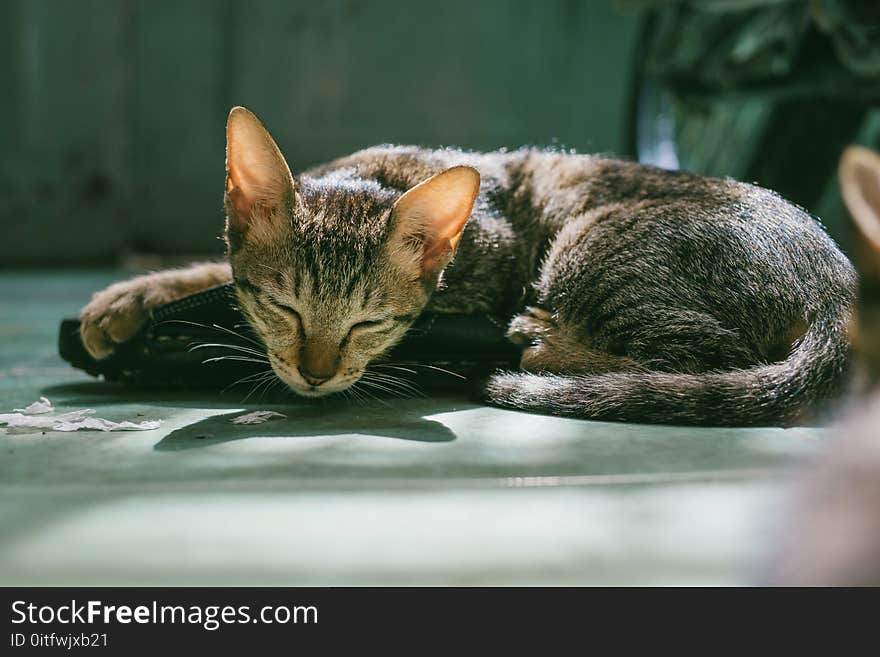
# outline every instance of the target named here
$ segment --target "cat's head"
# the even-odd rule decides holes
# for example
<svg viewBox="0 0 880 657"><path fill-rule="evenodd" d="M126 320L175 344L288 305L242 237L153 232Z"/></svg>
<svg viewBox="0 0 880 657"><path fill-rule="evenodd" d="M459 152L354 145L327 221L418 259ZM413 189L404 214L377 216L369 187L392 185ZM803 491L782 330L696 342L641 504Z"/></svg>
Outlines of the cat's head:
<svg viewBox="0 0 880 657"><path fill-rule="evenodd" d="M840 162L839 175L841 194L853 221L853 258L859 273L859 288L857 314L852 337L859 364L868 375L873 385L880 384L880 154L861 146L850 146L844 152Z"/></svg>
<svg viewBox="0 0 880 657"><path fill-rule="evenodd" d="M307 396L320 396L344 390L358 380L369 363L385 353L400 340L427 303L443 271L454 256L479 189L480 177L475 169L462 166L450 168L401 193L344 173L316 178L293 176L277 145L260 121L249 111L238 106L231 111L227 124L226 239L240 306L265 343L273 371L297 393Z"/></svg>

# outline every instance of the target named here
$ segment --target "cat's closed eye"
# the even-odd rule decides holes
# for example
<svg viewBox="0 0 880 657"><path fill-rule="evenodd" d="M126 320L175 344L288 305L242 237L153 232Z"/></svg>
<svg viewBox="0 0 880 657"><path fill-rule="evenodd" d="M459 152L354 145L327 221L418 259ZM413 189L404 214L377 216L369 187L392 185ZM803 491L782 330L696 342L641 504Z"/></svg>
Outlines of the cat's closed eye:
<svg viewBox="0 0 880 657"><path fill-rule="evenodd" d="M386 325L388 319L382 319L380 320L370 320L362 321L352 325L343 341L343 345L347 345L351 338L356 335L369 332L373 329Z"/></svg>
<svg viewBox="0 0 880 657"><path fill-rule="evenodd" d="M302 321L301 317L299 313L296 309L289 305L285 304L272 300L273 305L282 312L295 318L302 327Z"/></svg>
<svg viewBox="0 0 880 657"><path fill-rule="evenodd" d="M367 320L356 323L350 328L348 337L362 333L370 332L373 329L385 326L387 323L387 319L381 319L379 320Z"/></svg>
<svg viewBox="0 0 880 657"><path fill-rule="evenodd" d="M367 321L358 322L351 327L351 331L373 327L381 325L386 322L383 320L371 320Z"/></svg>

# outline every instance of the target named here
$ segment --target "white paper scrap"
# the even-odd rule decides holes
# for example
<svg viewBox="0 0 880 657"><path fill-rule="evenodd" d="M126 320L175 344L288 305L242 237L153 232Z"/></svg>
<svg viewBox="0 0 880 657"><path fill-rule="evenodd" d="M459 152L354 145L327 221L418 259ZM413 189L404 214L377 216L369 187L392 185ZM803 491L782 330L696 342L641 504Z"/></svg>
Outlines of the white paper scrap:
<svg viewBox="0 0 880 657"><path fill-rule="evenodd" d="M55 410L48 399L42 398L24 409L15 409L15 413L0 414L0 426L5 426L8 434L25 433L36 431L48 431L71 432L81 430L114 431L139 431L156 429L161 426L161 421L124 422L116 422L92 416L97 412L93 409L82 409L54 415Z"/></svg>
<svg viewBox="0 0 880 657"><path fill-rule="evenodd" d="M263 423L273 418L286 418L286 415L272 411L255 411L231 419L231 423L238 424L250 425Z"/></svg>
<svg viewBox="0 0 880 657"><path fill-rule="evenodd" d="M35 415L49 413L55 410L50 401L45 397L40 397L40 399L23 409L15 408L13 412L21 413L27 415Z"/></svg>

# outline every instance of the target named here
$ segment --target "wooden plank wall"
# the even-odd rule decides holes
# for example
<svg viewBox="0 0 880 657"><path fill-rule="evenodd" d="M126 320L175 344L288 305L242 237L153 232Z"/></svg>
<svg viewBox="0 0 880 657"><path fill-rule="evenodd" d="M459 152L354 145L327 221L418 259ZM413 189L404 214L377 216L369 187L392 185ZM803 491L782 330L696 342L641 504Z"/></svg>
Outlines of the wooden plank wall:
<svg viewBox="0 0 880 657"><path fill-rule="evenodd" d="M110 260L126 246L125 222L129 209L127 154L130 142L125 110L132 77L127 44L129 28L127 4L95 0L56 2L50 0L6 0L0 27L0 78L4 92L0 108L0 266L25 265L51 266L71 262L91 263Z"/></svg>
<svg viewBox="0 0 880 657"><path fill-rule="evenodd" d="M220 254L224 119L231 104L245 104L264 118L295 170L373 143L402 142L484 149L527 144L568 146L585 151L618 152L622 149L630 53L637 19L614 8L610 0L583 2L578 0L406 3L390 0L257 0L246 3L224 0L4 0L5 20L0 23L0 80L9 95L0 106L0 210L4 239L0 240L0 266L110 263L124 253Z"/></svg>

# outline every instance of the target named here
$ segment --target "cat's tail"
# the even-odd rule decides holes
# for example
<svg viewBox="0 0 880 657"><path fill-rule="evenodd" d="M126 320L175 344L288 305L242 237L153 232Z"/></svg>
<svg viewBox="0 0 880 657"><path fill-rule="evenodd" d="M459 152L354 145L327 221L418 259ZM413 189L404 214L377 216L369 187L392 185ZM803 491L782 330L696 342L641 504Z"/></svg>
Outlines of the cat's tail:
<svg viewBox="0 0 880 657"><path fill-rule="evenodd" d="M753 425L790 425L804 421L820 410L821 405L842 392L849 361L849 344L846 333L849 316L846 307L839 307L816 319L785 360L748 369L690 374L662 372L618 372L614 373L561 375L514 372L495 374L487 384L488 401L501 406L529 411L570 417L647 423L738 426Z"/></svg>

